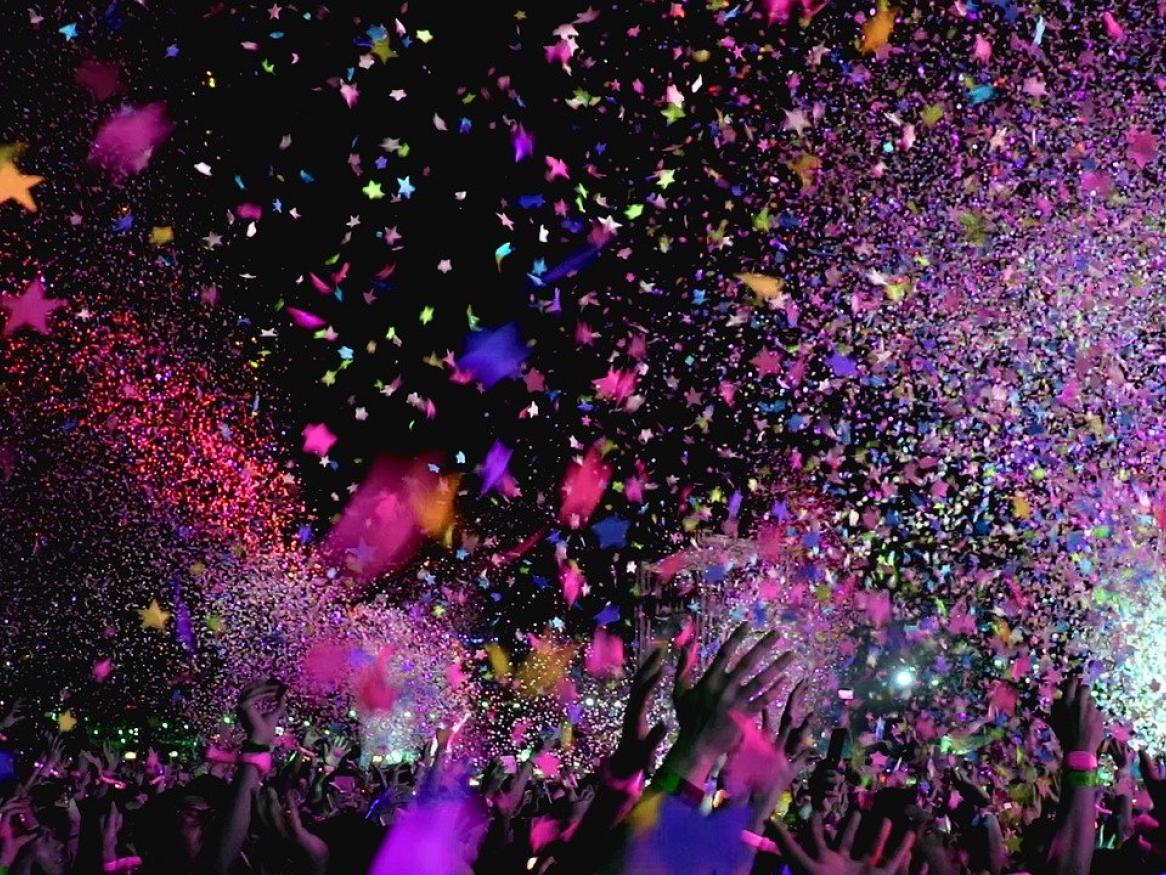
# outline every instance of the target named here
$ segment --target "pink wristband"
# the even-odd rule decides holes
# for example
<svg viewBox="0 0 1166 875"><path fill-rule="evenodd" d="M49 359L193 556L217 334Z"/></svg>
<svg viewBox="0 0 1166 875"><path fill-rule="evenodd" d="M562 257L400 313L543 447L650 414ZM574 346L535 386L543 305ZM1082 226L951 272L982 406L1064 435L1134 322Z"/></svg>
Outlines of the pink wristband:
<svg viewBox="0 0 1166 875"><path fill-rule="evenodd" d="M1095 754L1089 751L1083 750L1075 750L1069 752L1064 759L1064 765L1068 770L1082 772L1089 772L1097 770L1098 766L1098 760Z"/></svg>
<svg viewBox="0 0 1166 875"><path fill-rule="evenodd" d="M238 763L251 765L258 769L261 775L265 775L271 771L272 767L272 756L270 752L265 751L254 753L245 753L238 756Z"/></svg>
<svg viewBox="0 0 1166 875"><path fill-rule="evenodd" d="M748 830L742 830L741 835L741 839L744 844L760 852L777 855L779 850L775 842L763 836Z"/></svg>
<svg viewBox="0 0 1166 875"><path fill-rule="evenodd" d="M599 776L602 783L609 788L629 796L639 796L643 791L645 780L643 771L637 772L629 777L619 778L611 773L609 759L605 759L601 764L599 771Z"/></svg>
<svg viewBox="0 0 1166 875"><path fill-rule="evenodd" d="M142 858L135 856L131 856L104 862L102 868L104 872L109 873L138 868L142 865Z"/></svg>

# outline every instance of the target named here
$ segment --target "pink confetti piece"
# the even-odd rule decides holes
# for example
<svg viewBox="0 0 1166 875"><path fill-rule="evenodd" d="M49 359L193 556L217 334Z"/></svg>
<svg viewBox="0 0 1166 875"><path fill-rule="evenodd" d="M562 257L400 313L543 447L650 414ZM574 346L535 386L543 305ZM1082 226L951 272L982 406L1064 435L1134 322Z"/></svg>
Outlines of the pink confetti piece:
<svg viewBox="0 0 1166 875"><path fill-rule="evenodd" d="M637 377L634 371L618 371L614 369L609 369L607 374L603 377L593 381L599 397L613 401L618 404L624 402L635 390Z"/></svg>
<svg viewBox="0 0 1166 875"><path fill-rule="evenodd" d="M111 673L113 667L112 660L108 658L96 661L92 667L92 675L95 681L99 684L104 683Z"/></svg>
<svg viewBox="0 0 1166 875"><path fill-rule="evenodd" d="M324 319L310 312L293 307L287 307L286 311L294 323L300 327L311 330L315 330L323 327L328 323Z"/></svg>
<svg viewBox="0 0 1166 875"><path fill-rule="evenodd" d="M585 655L585 669L589 675L600 678L617 678L623 675L625 659L623 642L620 636L609 632L605 628L601 627L596 629Z"/></svg>
<svg viewBox="0 0 1166 875"><path fill-rule="evenodd" d="M569 607L573 606L579 597L585 580L577 565L573 562L566 562L560 568L560 580L565 601Z"/></svg>
<svg viewBox="0 0 1166 875"><path fill-rule="evenodd" d="M578 528L587 521L602 497L610 482L612 471L611 466L603 461L599 444L588 450L583 459L568 466L561 488L562 500L559 517L561 521L570 523L573 528Z"/></svg>
<svg viewBox="0 0 1166 875"><path fill-rule="evenodd" d="M131 109L107 119L99 128L88 156L89 161L105 169L118 180L141 172L146 169L155 149L169 138L175 126L166 118L165 103L155 102L137 109Z"/></svg>
<svg viewBox="0 0 1166 875"><path fill-rule="evenodd" d="M304 440L302 448L304 452L324 457L337 441L336 435L332 433L325 423L316 423L305 426L302 432Z"/></svg>

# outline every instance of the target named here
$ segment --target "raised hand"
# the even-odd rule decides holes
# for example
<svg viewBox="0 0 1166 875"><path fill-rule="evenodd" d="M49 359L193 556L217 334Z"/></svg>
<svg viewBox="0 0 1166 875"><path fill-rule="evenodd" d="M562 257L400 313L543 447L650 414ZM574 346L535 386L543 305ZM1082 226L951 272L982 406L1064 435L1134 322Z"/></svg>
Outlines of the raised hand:
<svg viewBox="0 0 1166 875"><path fill-rule="evenodd" d="M313 871L323 872L327 867L329 856L329 848L325 841L305 828L302 822L300 808L302 800L295 791L289 791L284 799L285 812L289 838L308 861Z"/></svg>
<svg viewBox="0 0 1166 875"><path fill-rule="evenodd" d="M778 638L774 632L767 632L730 668L729 664L749 632L749 623L741 623L719 649L708 669L698 682L692 683L690 666L693 644L683 652L673 691L673 701L680 727L679 737L668 758L668 768L694 784L703 784L715 761L734 747L741 738L741 729L736 721L742 717L751 718L763 710L776 698L783 678L781 673L792 657L787 652L767 662L770 651Z"/></svg>
<svg viewBox="0 0 1166 875"><path fill-rule="evenodd" d="M827 754L814 768L809 779L809 786L812 810L824 815L837 804L844 800L846 779L842 764L843 751L850 734L845 727L837 727L832 731L830 745Z"/></svg>
<svg viewBox="0 0 1166 875"><path fill-rule="evenodd" d="M27 704L22 699L16 698L0 718L0 733L4 732L21 720L27 716Z"/></svg>
<svg viewBox="0 0 1166 875"><path fill-rule="evenodd" d="M1061 698L1054 703L1050 723L1060 742L1063 756L1075 751L1085 751L1093 754L1097 753L1104 738L1104 724L1101 713L1093 702L1089 685L1075 677L1068 680L1063 689Z"/></svg>
<svg viewBox="0 0 1166 875"><path fill-rule="evenodd" d="M1058 826L1049 846L1050 870L1057 875L1085 875L1091 869L1096 833L1096 804L1095 780L1078 781L1081 773L1065 770L1058 805ZM1073 677L1066 682L1061 697L1053 706L1050 723L1060 742L1063 758L1074 752L1086 752L1095 756L1104 738L1104 726L1101 714L1093 702L1088 685Z"/></svg>
<svg viewBox="0 0 1166 875"><path fill-rule="evenodd" d="M301 799L296 792L290 790L282 794L270 785L261 790L257 803L257 810L270 828L294 854L305 860L311 872L323 872L327 866L329 851L327 844L319 837L307 830L303 825L300 811Z"/></svg>
<svg viewBox="0 0 1166 875"><path fill-rule="evenodd" d="M802 681L795 686L789 695L778 724L774 747L778 754L776 766L766 783L754 791L750 799L752 814L748 829L759 833L775 809L783 793L790 787L794 778L806 764L813 750L807 732L810 714L799 724L794 724L794 715L799 708L804 697L806 682ZM762 727L764 732L770 732L768 711L762 711Z"/></svg>
<svg viewBox="0 0 1166 875"><path fill-rule="evenodd" d="M20 852L36 835L35 831L22 827L20 823L31 803L28 797L20 797L9 801L0 806L0 871L6 871L12 867Z"/></svg>
<svg viewBox="0 0 1166 875"><path fill-rule="evenodd" d="M626 779L646 770L656 749L667 731L666 724L659 722L649 728L647 724L647 709L651 698L663 675L665 660L665 648L657 647L649 655L634 675L624 716L620 740L608 763L612 776L618 779Z"/></svg>
<svg viewBox="0 0 1166 875"><path fill-rule="evenodd" d="M1161 822L1166 811L1166 770L1161 756L1156 757L1151 755L1148 750L1143 749L1139 751L1139 761L1142 780L1152 801L1155 818Z"/></svg>
<svg viewBox="0 0 1166 875"><path fill-rule="evenodd" d="M123 816L114 802L105 814L100 817L99 822L102 844L103 859L108 862L118 858L117 848L119 837L123 824Z"/></svg>
<svg viewBox="0 0 1166 875"><path fill-rule="evenodd" d="M907 871L916 838L916 833L908 831L895 849L883 863L882 854L890 834L892 823L888 820L881 821L879 835L873 851L865 857L857 858L852 855L852 847L860 822L860 814L853 810L843 823L837 841L827 842L821 817L815 813L810 821L811 846L808 850L792 836L783 824L774 824L778 843L796 875L894 875Z"/></svg>
<svg viewBox="0 0 1166 875"><path fill-rule="evenodd" d="M284 719L286 706L286 687L274 679L253 684L241 692L237 708L240 722L247 733L249 743L257 745L271 746L274 742L276 726Z"/></svg>

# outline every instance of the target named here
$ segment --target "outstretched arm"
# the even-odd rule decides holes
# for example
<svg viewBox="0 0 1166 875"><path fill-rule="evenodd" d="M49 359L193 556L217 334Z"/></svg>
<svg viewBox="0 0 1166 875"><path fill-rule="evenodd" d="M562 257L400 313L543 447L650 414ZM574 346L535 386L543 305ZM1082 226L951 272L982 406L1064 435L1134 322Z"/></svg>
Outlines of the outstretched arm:
<svg viewBox="0 0 1166 875"><path fill-rule="evenodd" d="M1056 875L1089 875L1095 842L1096 793L1096 755L1104 738L1104 728L1101 716L1092 699L1089 686L1073 677L1065 685L1062 696L1054 706L1051 722L1062 747L1062 787L1057 816L1057 828L1049 850L1050 871Z"/></svg>
<svg viewBox="0 0 1166 875"><path fill-rule="evenodd" d="M226 814L219 833L207 851L203 871L212 875L226 875L240 854L249 829L253 799L265 771L256 761L241 760L238 765ZM238 705L239 718L247 733L247 751L270 751L275 737L275 727L284 715L286 687L273 680L254 684L241 693Z"/></svg>

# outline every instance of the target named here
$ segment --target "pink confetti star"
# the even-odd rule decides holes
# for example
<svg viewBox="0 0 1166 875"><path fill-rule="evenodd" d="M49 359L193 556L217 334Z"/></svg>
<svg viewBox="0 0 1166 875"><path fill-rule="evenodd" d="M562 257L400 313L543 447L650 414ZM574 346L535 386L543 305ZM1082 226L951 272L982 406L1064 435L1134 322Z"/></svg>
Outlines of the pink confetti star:
<svg viewBox="0 0 1166 875"><path fill-rule="evenodd" d="M35 279L28 284L22 296L5 296L0 299L0 306L7 310L9 315L3 330L3 336L10 336L23 326L42 334L50 333L49 320L54 310L64 305L64 301L44 297L45 288L41 279Z"/></svg>
<svg viewBox="0 0 1166 875"><path fill-rule="evenodd" d="M563 160L546 155L545 159L548 169L545 177L547 181L552 181L556 178L561 177L565 179L569 179L569 174L567 165Z"/></svg>
<svg viewBox="0 0 1166 875"><path fill-rule="evenodd" d="M324 423L306 425L302 433L304 437L303 451L323 457L337 441L337 437L332 433Z"/></svg>

